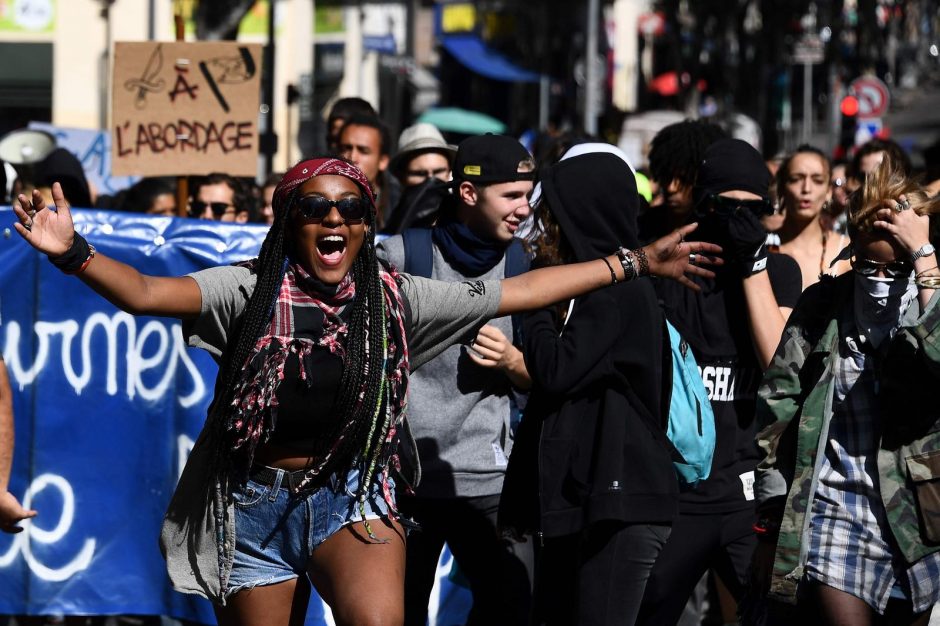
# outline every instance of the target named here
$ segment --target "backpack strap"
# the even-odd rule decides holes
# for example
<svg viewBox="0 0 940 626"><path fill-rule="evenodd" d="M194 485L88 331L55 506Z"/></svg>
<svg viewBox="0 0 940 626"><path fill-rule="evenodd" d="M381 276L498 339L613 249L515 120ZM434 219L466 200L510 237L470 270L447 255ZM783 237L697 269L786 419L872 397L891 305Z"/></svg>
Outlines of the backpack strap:
<svg viewBox="0 0 940 626"><path fill-rule="evenodd" d="M508 278L520 275L528 271L530 267L530 259L524 248L522 241L517 238L513 238L506 251L505 260L504 276Z"/></svg>
<svg viewBox="0 0 940 626"><path fill-rule="evenodd" d="M517 238L513 238L507 249L505 256L504 271L504 277L509 278L520 275L528 271L530 267L531 260L526 251L521 240ZM518 346L522 344L522 337L523 315L518 313L511 316L513 333L512 342Z"/></svg>
<svg viewBox="0 0 940 626"><path fill-rule="evenodd" d="M409 274L426 278L431 278L433 265L433 251L431 229L415 228L409 228L402 232L405 260L403 271Z"/></svg>

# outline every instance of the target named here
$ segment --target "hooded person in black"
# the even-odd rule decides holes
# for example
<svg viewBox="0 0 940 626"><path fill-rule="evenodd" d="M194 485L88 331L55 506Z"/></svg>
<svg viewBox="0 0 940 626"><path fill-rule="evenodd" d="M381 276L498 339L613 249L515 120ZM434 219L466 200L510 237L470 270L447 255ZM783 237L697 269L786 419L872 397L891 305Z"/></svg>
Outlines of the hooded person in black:
<svg viewBox="0 0 940 626"><path fill-rule="evenodd" d="M534 384L510 462L500 520L517 532L539 531L545 545L537 578L536 602L539 624L631 624L638 610L647 577L676 514L678 487L670 456L659 433L664 419L662 403L663 318L652 286L643 280L616 285L580 298L567 307L542 309L527 316L523 329L525 362ZM622 159L604 152L567 159L542 172L541 226L534 238L535 264L567 263L593 258L622 246L637 246L636 224L638 200L634 177Z"/></svg>
<svg viewBox="0 0 940 626"><path fill-rule="evenodd" d="M83 208L93 208L93 201L91 192L80 161L74 154L63 148L56 148L46 158L35 166L35 187L40 188L51 188L54 182L59 182L65 197L71 206Z"/></svg>
<svg viewBox="0 0 940 626"><path fill-rule="evenodd" d="M693 490L680 494L679 517L649 579L638 624L675 625L696 583L707 570L714 570L737 599L741 597L756 538L752 529L755 519L753 484L755 467L762 457L756 443L755 402L758 383L780 340L786 319L800 295L802 282L798 264L788 256L768 253L765 246L766 234L758 219L769 207L770 174L760 154L745 141L725 138L709 145L699 169L694 195L693 218L700 220L694 238L722 245L726 264L710 279L695 280L702 290L673 289L662 281L655 281L667 317L692 348L715 415L716 445L710 476Z"/></svg>

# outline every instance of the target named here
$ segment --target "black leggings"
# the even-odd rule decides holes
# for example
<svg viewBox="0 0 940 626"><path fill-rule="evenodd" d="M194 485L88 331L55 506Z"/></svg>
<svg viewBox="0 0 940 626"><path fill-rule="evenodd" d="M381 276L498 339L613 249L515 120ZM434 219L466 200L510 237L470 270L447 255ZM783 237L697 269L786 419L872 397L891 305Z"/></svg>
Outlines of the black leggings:
<svg viewBox="0 0 940 626"><path fill-rule="evenodd" d="M926 626L929 621L931 609L919 614L914 614L912 603L906 600L892 598L889 602L884 615L880 615L864 601L859 598L816 581L804 580L800 595L799 610L803 623L817 622L826 626L912 626L922 624ZM773 617L774 612L772 608L770 612Z"/></svg>
<svg viewBox="0 0 940 626"><path fill-rule="evenodd" d="M421 530L409 533L406 545L405 602L405 626L426 626L429 600L437 571L438 560L443 546L447 543L462 574L466 577L473 595L473 606L466 622L468 626L511 625L528 625L531 602L532 572L534 568L533 541L521 543L500 536L495 525L500 495L466 498L427 498L401 497L398 504L402 513L413 518L421 526Z"/></svg>
<svg viewBox="0 0 940 626"><path fill-rule="evenodd" d="M576 624L580 626L631 625L635 619L651 569L670 533L670 526L649 524L626 524L622 522L602 522L593 525L580 534L548 539L539 555L536 580L536 623L554 626Z"/></svg>
<svg viewBox="0 0 940 626"><path fill-rule="evenodd" d="M712 568L738 601L744 592L753 552L757 541L752 528L755 520L754 510L748 509L730 513L707 515L680 515L666 544L656 562L647 585L640 614L637 623L659 626L675 626L694 588L705 572Z"/></svg>

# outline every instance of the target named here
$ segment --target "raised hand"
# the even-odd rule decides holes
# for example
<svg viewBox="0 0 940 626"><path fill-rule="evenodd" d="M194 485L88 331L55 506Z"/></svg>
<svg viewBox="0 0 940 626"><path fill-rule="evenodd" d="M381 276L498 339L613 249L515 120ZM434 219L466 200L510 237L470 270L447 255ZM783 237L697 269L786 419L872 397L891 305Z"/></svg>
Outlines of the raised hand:
<svg viewBox="0 0 940 626"><path fill-rule="evenodd" d="M657 276L671 278L694 290L699 291L700 287L690 280L687 275L695 275L708 278L714 277L714 273L701 265L719 266L723 264L723 260L715 255L722 253L722 248L715 244L699 241L686 241L685 236L693 232L698 226L695 222L678 229L643 248L647 255L650 273Z"/></svg>
<svg viewBox="0 0 940 626"><path fill-rule="evenodd" d="M907 253L911 254L929 241L929 215L919 215L914 211L910 209L910 204L905 196L901 195L897 200L891 199L883 200L882 207L876 214L878 220L873 223L874 227L890 234Z"/></svg>
<svg viewBox="0 0 940 626"><path fill-rule="evenodd" d="M61 256L71 248L74 235L74 228L69 207L59 183L53 183L52 196L56 207L48 207L38 190L34 190L31 199L21 193L13 204L13 210L19 220L13 224L16 231L33 247L51 257Z"/></svg>
<svg viewBox="0 0 940 626"><path fill-rule="evenodd" d="M17 524L23 520L37 516L37 511L24 509L15 497L6 490L0 494L0 531L8 533L18 533L24 529Z"/></svg>

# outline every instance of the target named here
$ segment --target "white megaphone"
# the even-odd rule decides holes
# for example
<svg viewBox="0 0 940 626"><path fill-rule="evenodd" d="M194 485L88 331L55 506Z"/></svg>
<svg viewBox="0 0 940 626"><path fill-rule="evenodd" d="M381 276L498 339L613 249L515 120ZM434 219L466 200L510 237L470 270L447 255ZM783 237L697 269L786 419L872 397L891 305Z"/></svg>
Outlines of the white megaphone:
<svg viewBox="0 0 940 626"><path fill-rule="evenodd" d="M18 129L8 133L0 139L0 160L7 162L15 166L34 164L46 158L57 146L55 137L48 132L30 129Z"/></svg>
<svg viewBox="0 0 940 626"><path fill-rule="evenodd" d="M11 166L15 171L16 177L20 182L19 189L34 185L34 166L48 156L57 147L55 137L48 132L31 129L19 129L9 132L0 139L0 161ZM0 191L3 201L12 193L14 186L14 178L7 175L7 188Z"/></svg>

